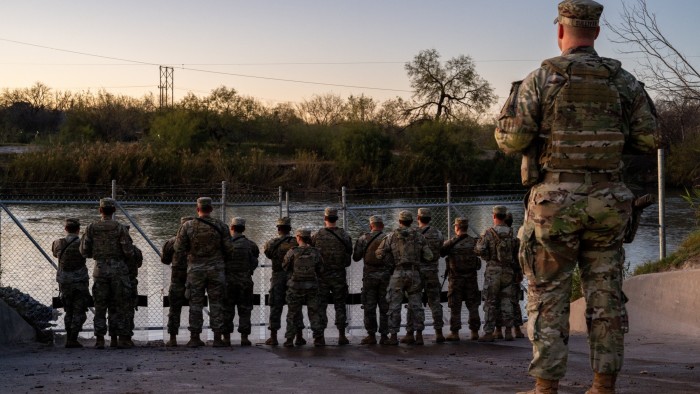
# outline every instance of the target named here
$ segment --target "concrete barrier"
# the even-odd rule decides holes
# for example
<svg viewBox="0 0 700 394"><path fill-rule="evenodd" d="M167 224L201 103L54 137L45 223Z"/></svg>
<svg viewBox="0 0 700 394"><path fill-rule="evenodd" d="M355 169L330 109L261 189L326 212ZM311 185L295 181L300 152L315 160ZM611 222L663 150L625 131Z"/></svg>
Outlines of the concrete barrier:
<svg viewBox="0 0 700 394"><path fill-rule="evenodd" d="M627 306L630 324L630 332L639 334L643 332L647 335L661 334L668 335L677 335L700 338L700 269L692 269L635 276L626 280L622 288L629 299ZM579 299L571 304L570 324L572 332L586 332L585 315L585 303L583 299Z"/></svg>
<svg viewBox="0 0 700 394"><path fill-rule="evenodd" d="M35 341L35 336L36 336L34 328L25 321L15 310L11 308L2 300L0 300L0 345L4 345L29 342Z"/></svg>

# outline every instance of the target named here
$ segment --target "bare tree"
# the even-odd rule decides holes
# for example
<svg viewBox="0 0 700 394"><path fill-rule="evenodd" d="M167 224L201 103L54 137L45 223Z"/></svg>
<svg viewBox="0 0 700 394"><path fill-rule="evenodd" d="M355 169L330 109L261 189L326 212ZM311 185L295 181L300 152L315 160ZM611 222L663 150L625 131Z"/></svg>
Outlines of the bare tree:
<svg viewBox="0 0 700 394"><path fill-rule="evenodd" d="M344 120L344 116L346 111L346 102L338 95L330 93L322 95L315 95L309 100L305 100L296 106L300 115L307 123L312 123L325 126L334 125Z"/></svg>
<svg viewBox="0 0 700 394"><path fill-rule="evenodd" d="M495 98L492 88L488 82L477 74L473 60L468 55L461 55L447 60L443 65L440 61L440 54L434 49L420 51L412 60L404 65L414 92L414 97L416 101L409 111L422 117L426 117L434 111L434 119L450 118L456 114L458 108L466 109L477 113L486 109L494 102Z"/></svg>
<svg viewBox="0 0 700 394"><path fill-rule="evenodd" d="M626 45L630 49L623 49L621 53L643 55L644 59L640 62L641 68L637 71L642 80L646 81L648 87L668 99L695 100L700 100L700 74L683 53L668 40L657 23L656 15L648 9L647 0L638 0L634 2L623 2L621 16L622 22L618 25L613 25L606 19L605 24L613 34L612 42Z"/></svg>

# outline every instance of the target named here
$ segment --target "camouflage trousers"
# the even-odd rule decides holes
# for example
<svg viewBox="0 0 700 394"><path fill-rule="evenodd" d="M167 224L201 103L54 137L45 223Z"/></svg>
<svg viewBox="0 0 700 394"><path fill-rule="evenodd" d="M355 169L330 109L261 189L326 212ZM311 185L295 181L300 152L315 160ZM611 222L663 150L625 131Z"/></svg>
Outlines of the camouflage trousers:
<svg viewBox="0 0 700 394"><path fill-rule="evenodd" d="M138 279L135 277L130 277L129 281L131 285L130 291L128 296L130 304L127 307L125 311L126 315L125 319L126 319L128 327L128 333L123 335L133 336L133 331L135 327L134 321L135 317L135 310L138 306L138 292L137 288L138 284ZM108 311L109 331L109 335L113 336L117 335L114 329L116 325L113 321L113 315L110 308Z"/></svg>
<svg viewBox="0 0 700 394"><path fill-rule="evenodd" d="M414 329L423 331L424 327L424 311L422 303L422 286L420 276L418 269L401 269L397 267L390 279L389 286L387 290L387 299L389 303L388 318L389 316L389 333L393 334L400 332L401 320L401 307L403 300L404 292L408 294L408 307L412 312Z"/></svg>
<svg viewBox="0 0 700 394"><path fill-rule="evenodd" d="M224 266L222 262L221 264L201 265L194 267L190 265L188 268L186 288L189 293L189 331L193 334L198 334L202 332L203 322L203 310L205 303L205 291L209 298L210 326L213 332L224 333L223 305L225 294L225 281Z"/></svg>
<svg viewBox="0 0 700 394"><path fill-rule="evenodd" d="M94 323L95 336L104 336L108 333L107 326L107 311L110 310L110 334L122 336L131 336L131 330L129 320L129 310L132 306L131 293L131 284L127 271L122 274L116 273L107 277L98 277L94 278L92 290L95 310Z"/></svg>
<svg viewBox="0 0 700 394"><path fill-rule="evenodd" d="M286 327L285 338L294 338L298 331L294 321L303 320L302 313L302 307L305 302L307 306L307 312L314 338L321 337L324 335L324 327L322 322L321 305L319 297L318 288L314 287L310 288L298 288L288 287L286 295L286 300L288 307Z"/></svg>
<svg viewBox="0 0 700 394"><path fill-rule="evenodd" d="M346 300L348 293L348 288L345 271L327 273L319 281L319 298L321 322L324 329L328 326L327 308L329 296L333 299L335 314L335 325L338 330L343 330L347 326L346 305Z"/></svg>
<svg viewBox="0 0 700 394"><path fill-rule="evenodd" d="M442 329L444 324L443 317L443 310L440 298L441 289L441 285L438 274L437 268L425 268L421 267L419 271L423 287L423 291L426 295L427 303L430 308L433 320L433 325L435 329ZM414 331L413 320L413 312L409 307L407 315L407 322L406 327L407 331Z"/></svg>
<svg viewBox="0 0 700 394"><path fill-rule="evenodd" d="M389 305L386 296L390 278L389 272L383 273L379 273L364 273L362 283L363 283L361 295L362 307L364 311L364 324L365 328L369 334L374 334L378 331L382 335L388 334L388 313ZM377 323L377 306L379 309L379 327Z"/></svg>
<svg viewBox="0 0 700 394"><path fill-rule="evenodd" d="M172 267L171 274L171 280L168 295L169 301L168 324L168 333L176 335L179 333L181 318L182 307L186 304L185 291L187 276L187 272L186 267Z"/></svg>
<svg viewBox="0 0 700 394"><path fill-rule="evenodd" d="M450 275L448 278L448 304L451 313L450 320L450 330L457 332L462 328L461 320L462 302L466 306L469 314L468 323L470 331L478 331L481 325L479 311L479 307L481 303L481 297L478 285L477 270L461 275Z"/></svg>
<svg viewBox="0 0 700 394"><path fill-rule="evenodd" d="M523 291L519 283L514 283L513 286L512 311L513 309L513 327L518 327L522 326L523 322L522 313L520 302L523 297ZM496 320L496 327L504 327L504 322L502 314L499 307L497 322Z"/></svg>
<svg viewBox="0 0 700 394"><path fill-rule="evenodd" d="M64 320L65 331L80 332L86 320L86 314L90 297L89 290L88 279L85 277L85 281L59 284L61 299L63 303L65 315Z"/></svg>
<svg viewBox="0 0 700 394"><path fill-rule="evenodd" d="M520 262L528 281L528 334L533 346L533 359L529 367L529 374L546 379L559 379L565 375L568 356L570 298L573 272L578 262L586 307L591 367L597 373L616 374L622 368L624 351L623 336L625 328L622 318L625 298L622 292L623 241L624 231L631 213L632 194L623 183L606 182L595 184L561 183L544 183L534 186L530 193L525 223L520 232L521 245Z"/></svg>
<svg viewBox="0 0 700 394"><path fill-rule="evenodd" d="M250 272L230 272L226 274L226 290L223 307L224 333L231 333L235 330L233 321L235 317L236 309L238 310L239 319L238 332L242 334L249 335L251 332L251 313L253 309L253 281Z"/></svg>
<svg viewBox="0 0 700 394"><path fill-rule="evenodd" d="M497 320L501 317L503 326L509 328L513 326L513 307L512 303L513 293L514 273L511 267L502 265L494 262L488 262L484 272L483 295L484 307L484 332L488 333L493 332L496 326Z"/></svg>
<svg viewBox="0 0 700 394"><path fill-rule="evenodd" d="M272 272L270 283L269 302L270 308L269 329L277 331L281 329L281 317L286 300L287 286L288 277L286 271ZM303 317L302 314L298 314L297 319L294 325L298 330L304 329Z"/></svg>

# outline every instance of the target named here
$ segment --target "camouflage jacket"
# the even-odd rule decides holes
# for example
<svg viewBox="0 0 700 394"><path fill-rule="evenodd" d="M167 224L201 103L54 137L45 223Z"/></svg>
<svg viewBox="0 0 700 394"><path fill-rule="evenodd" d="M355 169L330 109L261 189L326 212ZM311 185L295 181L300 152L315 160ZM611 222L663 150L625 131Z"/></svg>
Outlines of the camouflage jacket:
<svg viewBox="0 0 700 394"><path fill-rule="evenodd" d="M258 260L260 253L258 246L252 241L246 238L245 235L239 234L235 234L231 239L234 249L233 258L226 261L226 272L248 272L252 274L254 270L258 267Z"/></svg>
<svg viewBox="0 0 700 394"><path fill-rule="evenodd" d="M324 263L322 255L319 249L311 246L295 246L288 251L283 260L283 269L288 273L288 280L287 285L291 288L306 289L318 287L318 280L322 273L324 268ZM301 275L295 274L295 269L300 268L294 265L303 257L307 257L303 260L307 264L311 263L312 267L304 267L305 274Z"/></svg>
<svg viewBox="0 0 700 394"><path fill-rule="evenodd" d="M324 273L332 275L338 272L344 273L345 269L351 264L352 246L352 240L343 228L333 227L334 228L324 227L314 233L311 238L311 245L319 249L323 257L324 265Z"/></svg>
<svg viewBox="0 0 700 394"><path fill-rule="evenodd" d="M441 256L446 257L448 276L454 277L455 276L469 274L479 270L481 265L480 261L476 254L475 248L476 248L477 239L466 234L459 236L456 235L444 242L440 252Z"/></svg>
<svg viewBox="0 0 700 394"><path fill-rule="evenodd" d="M485 230L477 242L475 250L478 256L487 262L487 264L496 264L505 266L507 265L514 269L518 266L519 267L518 261L517 238L514 236L512 228L505 225L497 225ZM499 241L494 234L494 231L501 240L510 239L511 244L510 263L508 264L499 261L497 247Z"/></svg>
<svg viewBox="0 0 700 394"><path fill-rule="evenodd" d="M387 235L381 242L376 251L376 258L384 261L391 266L400 269L410 269L418 267L423 262L432 261L434 257L430 248L425 238L414 228L402 226Z"/></svg>
<svg viewBox="0 0 700 394"><path fill-rule="evenodd" d="M66 237L55 240L52 244L52 250L53 256L58 258L59 262L56 278L59 284L63 284L81 282L87 282L89 279L86 263L86 259L81 254L79 249L80 243L78 234L68 234Z"/></svg>
<svg viewBox="0 0 700 394"><path fill-rule="evenodd" d="M186 269L187 265L186 254L176 254L174 248L176 237L172 237L165 242L162 248L161 259L162 264L171 265L172 269Z"/></svg>
<svg viewBox="0 0 700 394"><path fill-rule="evenodd" d="M443 244L444 240L443 234L434 226L429 225L424 227L419 227L417 230L423 235L427 242L434 257L429 261L421 263L422 268L428 268L437 269L438 264L440 257L440 250Z"/></svg>
<svg viewBox="0 0 700 394"><path fill-rule="evenodd" d="M267 241L264 246L263 250L266 257L270 259L272 263L272 268L273 272L278 272L283 271L282 264L286 253L293 247L298 246L296 238L288 234L286 235L277 237Z"/></svg>
<svg viewBox="0 0 700 394"><path fill-rule="evenodd" d="M110 259L122 260L130 258L134 255L134 246L127 227L111 219L106 219L102 218L100 221L89 224L86 228L82 236L80 243L80 253L87 258L94 258L95 260ZM106 234L110 237L105 238L98 234ZM97 232L99 239L94 239Z"/></svg>
<svg viewBox="0 0 700 394"><path fill-rule="evenodd" d="M225 259L233 259L233 246L230 236L228 226L220 220L208 216L194 219L185 223L179 228L175 243L174 248L176 254L182 253L187 255L188 268L190 271L194 267L204 267L219 266L223 267Z"/></svg>
<svg viewBox="0 0 700 394"><path fill-rule="evenodd" d="M381 231L373 231L365 233L359 237L355 244L353 252L353 260L356 262L363 260L364 264L363 270L363 274L374 273L386 273L390 272L391 267L381 260L376 257L376 251L382 241L387 235Z"/></svg>

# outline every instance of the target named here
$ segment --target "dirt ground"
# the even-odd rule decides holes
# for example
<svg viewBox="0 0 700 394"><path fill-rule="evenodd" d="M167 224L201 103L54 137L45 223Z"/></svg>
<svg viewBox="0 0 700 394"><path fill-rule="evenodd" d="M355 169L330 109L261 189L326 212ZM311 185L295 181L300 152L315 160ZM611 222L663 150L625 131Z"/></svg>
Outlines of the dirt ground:
<svg viewBox="0 0 700 394"><path fill-rule="evenodd" d="M532 380L526 372L532 350L526 338L510 342L480 343L468 341L453 343L391 347L358 345L360 338L353 338L353 344L345 347L332 346L336 341L330 338L328 347L318 349L308 345L291 349L281 347L271 348L260 343L248 348L165 348L156 344L140 346L130 350L107 349L99 351L91 348L75 349L34 344L0 348L0 393L103 392L108 393L231 392L260 392L419 393L424 392L509 393L531 388ZM626 339L627 344L625 366L618 382L618 393L700 393L700 344L697 339L676 337L660 338L629 335ZM561 383L560 393L584 393L590 384L591 374L588 361L586 339L581 334L571 337L568 373Z"/></svg>

